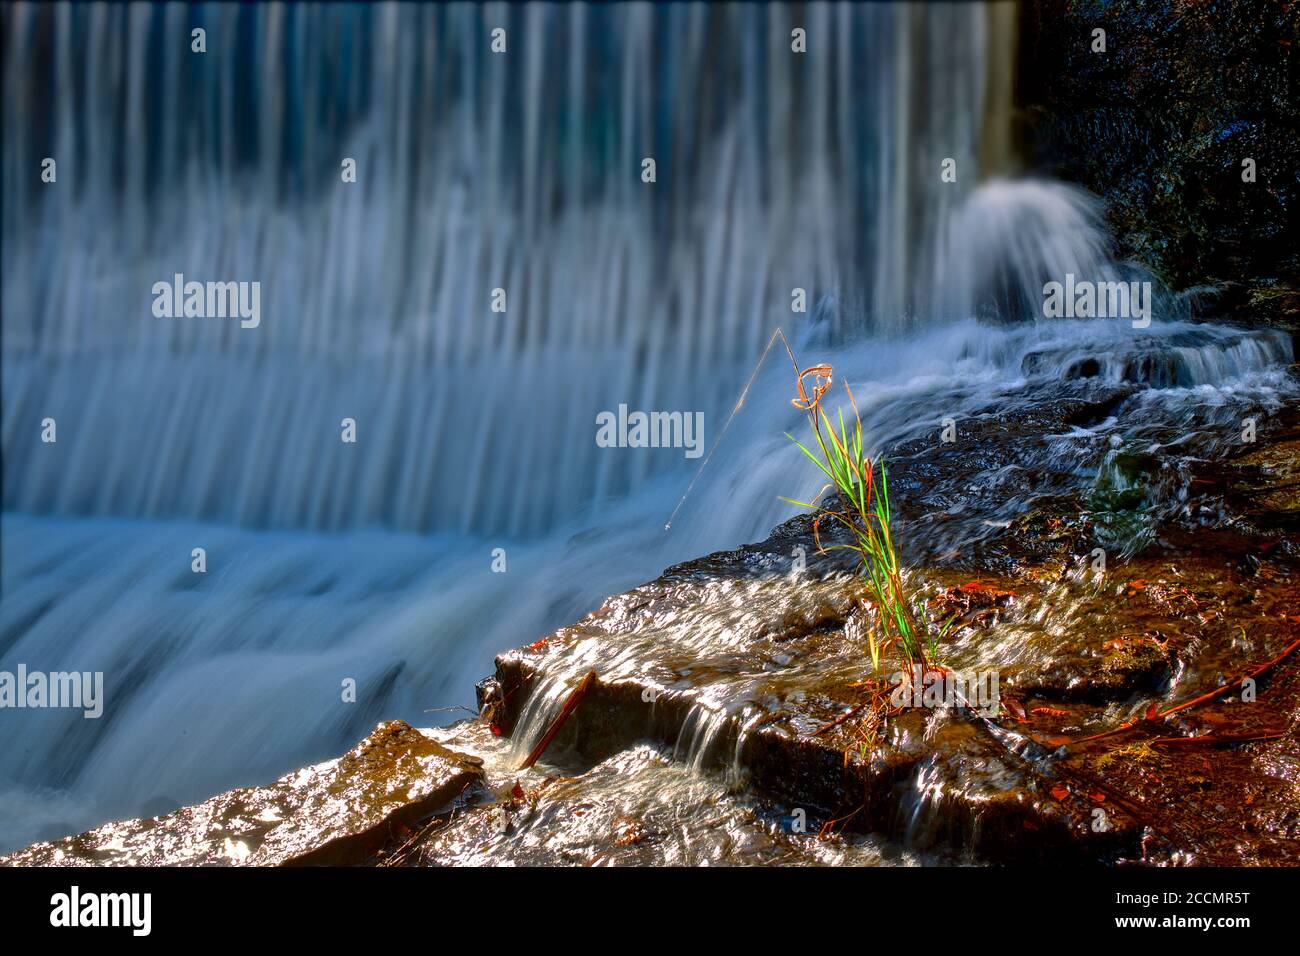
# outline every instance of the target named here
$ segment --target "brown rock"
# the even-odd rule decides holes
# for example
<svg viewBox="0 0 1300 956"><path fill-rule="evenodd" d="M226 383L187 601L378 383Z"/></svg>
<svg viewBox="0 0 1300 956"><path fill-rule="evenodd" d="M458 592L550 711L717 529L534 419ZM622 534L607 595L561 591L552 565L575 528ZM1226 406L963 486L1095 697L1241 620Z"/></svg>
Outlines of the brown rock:
<svg viewBox="0 0 1300 956"><path fill-rule="evenodd" d="M471 758L452 752L400 720L383 723L343 757L289 773L267 786L236 789L161 817L116 822L56 842L36 844L0 861L4 865L344 865L362 863L409 826L443 808L482 774Z"/></svg>

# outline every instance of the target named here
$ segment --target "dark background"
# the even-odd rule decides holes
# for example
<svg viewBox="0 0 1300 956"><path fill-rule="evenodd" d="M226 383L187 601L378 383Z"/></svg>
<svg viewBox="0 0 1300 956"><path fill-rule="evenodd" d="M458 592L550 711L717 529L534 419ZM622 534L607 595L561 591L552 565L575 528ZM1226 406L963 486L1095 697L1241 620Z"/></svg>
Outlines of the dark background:
<svg viewBox="0 0 1300 956"><path fill-rule="evenodd" d="M1022 153L1034 167L1079 183L1105 199L1109 223L1124 255L1145 263L1176 289L1215 284L1218 292L1204 296L1204 311L1256 324L1300 328L1300 224L1297 219L1300 166L1295 62L1300 6L1289 0L1103 3L1080 0L1030 0L1021 5L1017 132ZM1092 29L1106 29L1107 53L1091 52ZM1256 160L1256 183L1243 183L1241 160Z"/></svg>

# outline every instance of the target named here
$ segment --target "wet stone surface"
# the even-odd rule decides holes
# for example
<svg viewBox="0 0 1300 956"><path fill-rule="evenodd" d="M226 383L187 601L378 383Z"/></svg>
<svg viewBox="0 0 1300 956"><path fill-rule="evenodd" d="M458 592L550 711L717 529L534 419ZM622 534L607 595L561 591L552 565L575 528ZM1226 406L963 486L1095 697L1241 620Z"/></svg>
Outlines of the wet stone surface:
<svg viewBox="0 0 1300 956"><path fill-rule="evenodd" d="M480 777L479 761L448 749L400 720L383 723L343 757L287 774L269 786L236 789L165 816L111 823L82 834L30 847L0 861L9 865L336 865L362 863L422 819L444 808Z"/></svg>
<svg viewBox="0 0 1300 956"><path fill-rule="evenodd" d="M550 747L581 767L598 767L637 746L651 746L686 767L713 771L731 788L807 809L820 826L880 834L915 852L944 848L987 861L1243 864L1300 862L1300 742L1300 653L1260 675L1247 701L1238 680L1300 639L1300 558L1295 537L1296 406L1275 410L1255 443L1231 446L1213 417L1170 423L1140 454L1112 455L1119 442L1102 435L1092 456L1045 456L1030 449L1088 423L1123 421L1132 392L1122 383L967 424L967 451L917 441L893 449L890 470L898 514L927 516L902 525L907 545L922 556L909 580L934 622L958 618L940 649L942 664L960 674L996 673L1000 700L989 718L958 708L903 707L868 732L860 715L872 666L866 651L864 596L845 551L818 555L807 515L787 521L762 542L669 568L659 579L608 600L587 618L497 660L496 676L482 689L488 718L499 733L513 736L515 759L528 752L586 673L596 678ZM1155 477L1129 501L1099 495L1079 478L1081 459L1103 480L1109 463ZM1133 555L1106 534L1135 516L1143 522ZM1022 493L1012 496L971 478L1019 471ZM1226 684L1224 693L1162 718L1158 714ZM791 571L791 555L802 547L807 568ZM902 672L901 660L885 660L881 673ZM1135 726L1095 741L1083 739L1128 724Z"/></svg>

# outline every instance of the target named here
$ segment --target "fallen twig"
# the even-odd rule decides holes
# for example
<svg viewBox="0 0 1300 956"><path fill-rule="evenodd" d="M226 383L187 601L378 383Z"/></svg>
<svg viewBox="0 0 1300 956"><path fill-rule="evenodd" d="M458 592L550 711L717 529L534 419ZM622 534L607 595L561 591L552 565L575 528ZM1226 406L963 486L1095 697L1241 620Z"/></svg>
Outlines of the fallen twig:
<svg viewBox="0 0 1300 956"><path fill-rule="evenodd" d="M393 867L403 865L417 846L421 844L436 829L446 829L456 818L458 811L458 807L454 807L448 815L435 817L413 834L397 849L386 859L379 864L382 867Z"/></svg>
<svg viewBox="0 0 1300 956"><path fill-rule="evenodd" d="M869 699L847 711L835 720L823 726L809 736L816 737L843 724L846 721L854 716L871 703Z"/></svg>
<svg viewBox="0 0 1300 956"><path fill-rule="evenodd" d="M1233 688L1242 686L1246 680L1253 680L1266 673L1300 647L1300 639L1297 639L1275 657L1234 681L1225 683L1210 691L1163 711L1149 712L1109 730L1063 744L1067 747L1104 738L1118 734L1133 728L1146 721L1156 721L1220 696Z"/></svg>
<svg viewBox="0 0 1300 956"><path fill-rule="evenodd" d="M533 766L552 741L565 722L585 696L596 677L595 671L590 671L570 694L559 713L539 740L519 769L525 770Z"/></svg>

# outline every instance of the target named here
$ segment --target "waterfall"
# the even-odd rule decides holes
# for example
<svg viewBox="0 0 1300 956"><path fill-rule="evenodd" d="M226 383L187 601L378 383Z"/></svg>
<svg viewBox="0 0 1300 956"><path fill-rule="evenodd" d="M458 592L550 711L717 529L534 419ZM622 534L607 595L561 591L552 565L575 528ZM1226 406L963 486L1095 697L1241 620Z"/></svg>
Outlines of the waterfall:
<svg viewBox="0 0 1300 956"><path fill-rule="evenodd" d="M3 173L5 276L3 325L5 508L42 513L204 518L261 527L339 530L358 526L537 535L681 462L680 454L610 455L593 443L595 415L618 407L700 410L716 425L773 328L800 326L793 289L836 337L924 321L938 237L952 209L977 175L987 12L977 5L376 5L15 5L6 7L6 144ZM248 330L225 318L156 318L151 287L179 273L192 280L261 282L261 324ZM58 448L42 447L34 423L51 416L60 424ZM357 421L357 447L338 441L343 417ZM940 182L942 159L956 159L958 183ZM45 156L58 161L55 185L38 177ZM206 29L207 53L190 52L194 27ZM794 28L804 29L811 53L792 52ZM342 182L343 159L356 160L357 182ZM641 181L645 157L656 160L656 183ZM505 53L490 50L495 28L505 29ZM504 290L505 312L491 311L493 289Z"/></svg>
<svg viewBox="0 0 1300 956"><path fill-rule="evenodd" d="M711 446L774 327L782 326L854 383L874 448L1060 376L1103 342L1098 375L1124 380L1134 337L1115 323L977 322L991 310L1016 319L1044 269L1119 275L1092 201L1068 188L1031 182L980 184L979 156L1005 172L1004 140L988 141L1005 97L1005 9L968 4L149 5L16 3L4 5L2 453L0 669L103 671L104 717L51 709L0 712L0 851L116 817L157 812L340 753L381 717L427 724L454 720L498 651L527 643L676 562L761 537L792 512L776 496L810 494L810 474L781 432L800 428L786 367L770 363L676 521L662 529L698 464L676 448L611 449L596 445L596 415L619 408L703 412ZM1230 378L1278 391L1271 369L1290 358L1290 343L1155 322L1140 347L1178 350L1164 384L1199 394ZM260 322L154 315L152 288L179 273L196 281L260 282ZM701 758L721 723L682 748ZM206 29L207 53L190 52L193 29ZM43 158L57 160L57 182L41 182ZM340 441L342 419L356 421L356 443ZM791 51L794 29L805 29L808 54ZM940 180L942 160L956 160L957 182ZM793 289L805 290L808 312L792 312ZM656 159L656 182L641 181L644 158ZM43 420L57 422L57 442L42 442ZM341 682L356 681L356 703L340 699ZM208 570L194 573L190 554L202 547ZM356 183L342 181L343 160L356 160ZM490 50L495 29L505 29L506 53Z"/></svg>

